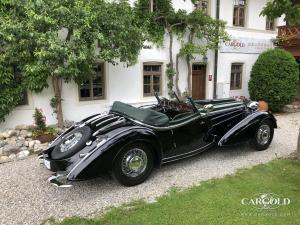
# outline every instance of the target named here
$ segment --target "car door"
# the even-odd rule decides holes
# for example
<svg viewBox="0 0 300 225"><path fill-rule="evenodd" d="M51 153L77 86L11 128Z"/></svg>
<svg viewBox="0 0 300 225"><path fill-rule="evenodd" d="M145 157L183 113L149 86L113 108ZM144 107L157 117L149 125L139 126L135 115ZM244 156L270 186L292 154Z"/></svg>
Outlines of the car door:
<svg viewBox="0 0 300 225"><path fill-rule="evenodd" d="M206 119L201 117L200 114L196 114L192 117L187 119L173 129L172 128L172 132L173 148L168 151L165 155L166 157L162 160L165 162L174 161L181 158L185 158L191 156L200 152L204 150L212 144L212 140L208 141L206 137L208 126ZM188 123L185 121L190 121Z"/></svg>

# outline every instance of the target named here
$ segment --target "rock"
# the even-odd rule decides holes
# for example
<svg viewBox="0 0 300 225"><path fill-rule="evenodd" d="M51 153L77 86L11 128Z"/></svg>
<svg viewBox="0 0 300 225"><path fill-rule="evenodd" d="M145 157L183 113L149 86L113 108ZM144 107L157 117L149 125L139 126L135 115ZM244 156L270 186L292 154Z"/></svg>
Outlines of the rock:
<svg viewBox="0 0 300 225"><path fill-rule="evenodd" d="M3 155L7 156L13 153L18 153L20 150L20 148L14 145L7 144L9 145L5 145L3 148Z"/></svg>
<svg viewBox="0 0 300 225"><path fill-rule="evenodd" d="M16 145L16 139L18 138L14 137L10 137L12 138L9 138L6 140L7 144Z"/></svg>
<svg viewBox="0 0 300 225"><path fill-rule="evenodd" d="M0 133L0 140L3 140L4 138L3 133Z"/></svg>
<svg viewBox="0 0 300 225"><path fill-rule="evenodd" d="M32 132L27 132L26 137L31 138L32 136Z"/></svg>
<svg viewBox="0 0 300 225"><path fill-rule="evenodd" d="M15 136L19 133L15 130L9 130L8 132L8 136L11 137Z"/></svg>
<svg viewBox="0 0 300 225"><path fill-rule="evenodd" d="M29 145L29 141L25 141L24 144L24 146L28 147Z"/></svg>
<svg viewBox="0 0 300 225"><path fill-rule="evenodd" d="M68 128L74 125L76 123L73 121L69 120L65 120L64 123L64 127Z"/></svg>
<svg viewBox="0 0 300 225"><path fill-rule="evenodd" d="M24 151L29 149L28 148L24 146L20 148L20 151Z"/></svg>
<svg viewBox="0 0 300 225"><path fill-rule="evenodd" d="M17 125L15 128L15 130L26 130L30 127L27 125L23 125L25 124L21 125Z"/></svg>
<svg viewBox="0 0 300 225"><path fill-rule="evenodd" d="M20 159L24 159L28 157L30 153L28 150L23 150L25 151L22 151L17 154L17 158Z"/></svg>
<svg viewBox="0 0 300 225"><path fill-rule="evenodd" d="M20 136L25 137L27 136L28 131L26 130L21 130L20 132Z"/></svg>
<svg viewBox="0 0 300 225"><path fill-rule="evenodd" d="M6 146L6 142L2 141L0 141L0 148L4 146L5 144Z"/></svg>
<svg viewBox="0 0 300 225"><path fill-rule="evenodd" d="M31 149L34 148L35 142L35 140L30 140L32 141L29 141L28 147Z"/></svg>
<svg viewBox="0 0 300 225"><path fill-rule="evenodd" d="M1 147L0 150L0 157L3 153L3 147Z"/></svg>
<svg viewBox="0 0 300 225"><path fill-rule="evenodd" d="M14 159L16 158L16 154L11 154L10 156L9 154L9 159L15 160Z"/></svg>
<svg viewBox="0 0 300 225"><path fill-rule="evenodd" d="M5 161L9 160L9 157L7 156L1 156L0 159L0 161Z"/></svg>
<svg viewBox="0 0 300 225"><path fill-rule="evenodd" d="M59 135L63 133L65 131L63 129L59 128L55 128L57 134Z"/></svg>
<svg viewBox="0 0 300 225"><path fill-rule="evenodd" d="M40 144L42 143L38 140L35 140L35 144Z"/></svg>
<svg viewBox="0 0 300 225"><path fill-rule="evenodd" d="M3 132L5 133L2 133L3 137L5 138L9 138L9 134L7 132Z"/></svg>
<svg viewBox="0 0 300 225"><path fill-rule="evenodd" d="M24 145L24 142L20 141L17 141L16 146L21 147Z"/></svg>

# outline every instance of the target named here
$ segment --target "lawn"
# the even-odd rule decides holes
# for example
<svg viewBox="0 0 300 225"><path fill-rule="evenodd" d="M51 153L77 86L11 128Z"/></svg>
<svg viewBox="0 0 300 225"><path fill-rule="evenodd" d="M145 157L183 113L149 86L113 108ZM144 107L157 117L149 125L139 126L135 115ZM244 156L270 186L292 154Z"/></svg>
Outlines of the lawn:
<svg viewBox="0 0 300 225"><path fill-rule="evenodd" d="M182 190L173 190L153 203L146 203L142 201L136 202L109 210L106 214L91 219L76 217L67 218L57 224L64 225L69 225L84 224L93 225L97 224L106 225L156 225L194 225L237 224L241 225L245 224L262 225L271 224L286 225L290 224L293 225L300 224L300 161L292 160L276 160L266 164L256 166L250 169L241 170L232 176L227 176L221 179L214 179L201 183L201 185ZM259 193L272 193L281 198L289 198L290 204L281 206L275 209L258 209L254 206L240 204L243 198L252 199Z"/></svg>

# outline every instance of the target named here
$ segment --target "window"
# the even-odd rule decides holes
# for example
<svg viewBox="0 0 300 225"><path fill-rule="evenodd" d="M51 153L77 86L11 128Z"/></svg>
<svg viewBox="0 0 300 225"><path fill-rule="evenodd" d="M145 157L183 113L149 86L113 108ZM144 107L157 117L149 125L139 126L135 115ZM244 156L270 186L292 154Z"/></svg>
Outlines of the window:
<svg viewBox="0 0 300 225"><path fill-rule="evenodd" d="M97 64L96 68L95 66L96 75L94 79L89 80L82 82L79 88L79 97L80 101L91 100L95 100L104 99L105 95L104 93L105 89L104 76L104 65L103 63L101 64Z"/></svg>
<svg viewBox="0 0 300 225"><path fill-rule="evenodd" d="M151 13L155 12L157 9L157 7L156 0L149 0L149 8Z"/></svg>
<svg viewBox="0 0 300 225"><path fill-rule="evenodd" d="M15 82L19 85L21 85L22 81L22 74L20 69L17 65L13 65L13 70ZM17 105L20 106L27 105L29 104L28 99L28 95L27 90L23 90L21 94L21 98Z"/></svg>
<svg viewBox="0 0 300 225"><path fill-rule="evenodd" d="M234 6L233 21L233 25L236 26L244 27L245 25L245 18L246 4L246 0L234 0Z"/></svg>
<svg viewBox="0 0 300 225"><path fill-rule="evenodd" d="M23 91L25 92L22 92L21 100L19 101L18 106L28 105L29 104L28 99L28 95L27 91Z"/></svg>
<svg viewBox="0 0 300 225"><path fill-rule="evenodd" d="M143 92L144 96L154 96L154 93L158 93L160 96L161 92L161 83L162 69L162 65L160 64L144 64L143 67Z"/></svg>
<svg viewBox="0 0 300 225"><path fill-rule="evenodd" d="M231 67L231 73L230 86L230 90L242 89L242 76L243 64L239 63L233 63Z"/></svg>
<svg viewBox="0 0 300 225"><path fill-rule="evenodd" d="M266 30L275 30L275 28L274 19L272 19L268 17L266 19Z"/></svg>
<svg viewBox="0 0 300 225"><path fill-rule="evenodd" d="M199 0L195 2L196 8L197 9L201 9L205 11L207 14L208 10L209 2L208 0Z"/></svg>

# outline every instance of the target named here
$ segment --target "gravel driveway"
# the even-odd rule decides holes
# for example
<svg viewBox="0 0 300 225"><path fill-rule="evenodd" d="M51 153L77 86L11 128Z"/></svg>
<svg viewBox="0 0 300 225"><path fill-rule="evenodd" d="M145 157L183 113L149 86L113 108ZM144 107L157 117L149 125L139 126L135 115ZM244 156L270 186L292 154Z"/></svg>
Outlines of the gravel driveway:
<svg viewBox="0 0 300 225"><path fill-rule="evenodd" d="M49 184L47 180L51 173L39 165L36 157L31 157L25 160L7 163L0 165L0 225L17 224L39 224L44 220L50 217L61 218L68 216L81 215L81 216L88 215L105 208L109 206L114 206L134 200L144 198L152 200L166 192L169 188L174 186L181 187L186 187L214 177L222 177L228 174L232 174L239 168L249 167L258 164L267 162L278 157L285 157L295 151L298 132L298 128L300 125L300 113L277 115L279 129L275 130L275 136L270 148L265 151L259 152L253 150L245 146L241 147L212 149L195 157L164 166L160 169L155 170L148 180L143 184L133 187L123 187L107 176L95 180L78 182L71 188L57 188Z"/></svg>

